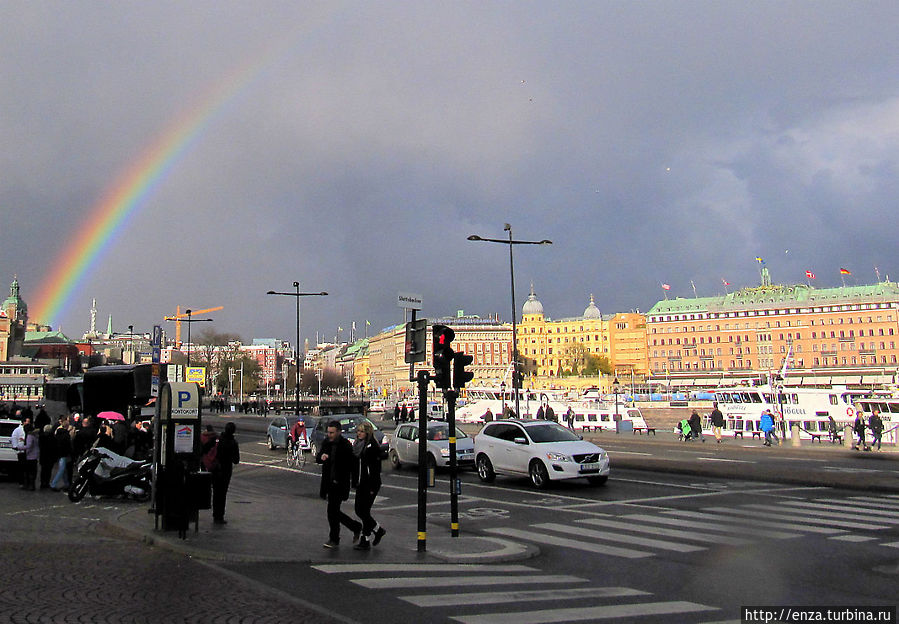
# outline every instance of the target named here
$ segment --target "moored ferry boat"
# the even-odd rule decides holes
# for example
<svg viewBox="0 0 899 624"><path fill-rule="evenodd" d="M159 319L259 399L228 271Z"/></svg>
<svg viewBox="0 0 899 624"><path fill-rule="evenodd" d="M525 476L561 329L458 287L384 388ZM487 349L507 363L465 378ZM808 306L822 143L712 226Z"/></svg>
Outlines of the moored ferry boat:
<svg viewBox="0 0 899 624"><path fill-rule="evenodd" d="M842 432L844 427L853 425L858 411L862 411L866 420L875 407L880 410L885 432L895 427L899 420L899 396L884 392L874 392L859 390L851 390L844 386L834 386L827 388L786 386L774 389L769 383L756 386L743 386L719 388L714 391L716 400L726 422L721 432L726 435L745 435L760 431L759 424L761 413L767 409L771 411L778 426L777 434L790 437L793 425L798 425L800 438L808 439L819 436L826 438L830 428L830 417L834 420L838 431ZM711 428L707 413L704 417L704 428Z"/></svg>

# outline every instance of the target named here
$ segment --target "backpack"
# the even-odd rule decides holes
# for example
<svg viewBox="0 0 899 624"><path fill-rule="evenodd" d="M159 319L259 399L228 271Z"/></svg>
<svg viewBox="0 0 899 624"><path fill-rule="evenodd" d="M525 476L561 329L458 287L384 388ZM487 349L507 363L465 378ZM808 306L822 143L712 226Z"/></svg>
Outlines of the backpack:
<svg viewBox="0 0 899 624"><path fill-rule="evenodd" d="M203 466L207 471L211 472L219 467L219 463L217 459L218 438L215 442L202 458L201 462Z"/></svg>

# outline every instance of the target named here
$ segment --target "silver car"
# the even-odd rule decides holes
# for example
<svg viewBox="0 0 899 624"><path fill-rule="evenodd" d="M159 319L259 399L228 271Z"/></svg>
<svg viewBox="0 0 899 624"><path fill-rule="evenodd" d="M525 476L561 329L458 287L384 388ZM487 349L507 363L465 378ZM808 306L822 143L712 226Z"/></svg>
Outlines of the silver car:
<svg viewBox="0 0 899 624"><path fill-rule="evenodd" d="M406 423L398 426L391 441L388 456L394 468L400 468L403 464L418 465L419 428L417 423ZM427 435L427 459L429 467L448 467L450 454L449 445L449 427L446 422L428 422ZM457 427L456 432L456 458L458 467L472 467L474 463L474 441Z"/></svg>

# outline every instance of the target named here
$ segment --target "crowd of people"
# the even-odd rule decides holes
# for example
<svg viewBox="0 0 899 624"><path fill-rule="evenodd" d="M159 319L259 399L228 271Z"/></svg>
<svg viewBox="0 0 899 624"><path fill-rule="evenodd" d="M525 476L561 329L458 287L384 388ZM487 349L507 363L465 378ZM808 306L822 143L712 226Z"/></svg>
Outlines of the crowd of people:
<svg viewBox="0 0 899 624"><path fill-rule="evenodd" d="M0 418L14 419L20 423L11 434L10 443L17 456L16 475L21 489L36 490L39 476L39 490L66 491L71 483L74 464L86 451L93 447L107 448L114 453L136 459L148 459L152 451L152 431L138 420L127 422L123 419L110 421L89 416L82 417L76 412L69 415L61 415L54 422L43 407L39 407L36 414L31 407L13 407L2 405L0 409Z"/></svg>

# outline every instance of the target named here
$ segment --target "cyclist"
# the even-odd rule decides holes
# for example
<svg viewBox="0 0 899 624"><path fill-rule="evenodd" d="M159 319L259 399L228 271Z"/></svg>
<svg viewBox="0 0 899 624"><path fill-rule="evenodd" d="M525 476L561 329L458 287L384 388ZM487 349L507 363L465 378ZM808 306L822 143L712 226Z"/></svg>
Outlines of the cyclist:
<svg viewBox="0 0 899 624"><path fill-rule="evenodd" d="M293 426L289 435L291 449L302 442L304 447L308 445L308 440L305 422L302 417L299 417Z"/></svg>

